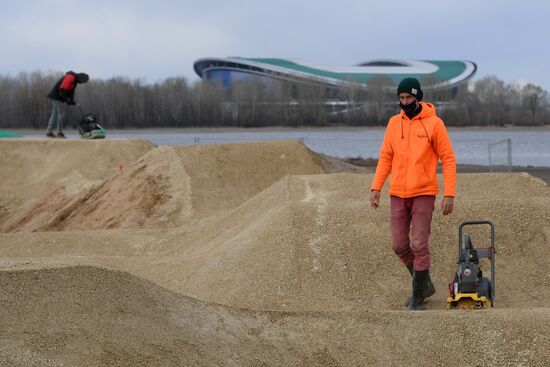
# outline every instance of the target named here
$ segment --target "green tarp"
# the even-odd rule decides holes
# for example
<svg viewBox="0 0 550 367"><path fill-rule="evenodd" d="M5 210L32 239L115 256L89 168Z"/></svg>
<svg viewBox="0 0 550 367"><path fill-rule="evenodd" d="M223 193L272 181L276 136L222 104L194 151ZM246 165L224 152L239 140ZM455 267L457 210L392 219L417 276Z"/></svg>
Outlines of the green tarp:
<svg viewBox="0 0 550 367"><path fill-rule="evenodd" d="M22 137L22 135L13 133L11 133L7 131L0 130L0 138L18 138Z"/></svg>

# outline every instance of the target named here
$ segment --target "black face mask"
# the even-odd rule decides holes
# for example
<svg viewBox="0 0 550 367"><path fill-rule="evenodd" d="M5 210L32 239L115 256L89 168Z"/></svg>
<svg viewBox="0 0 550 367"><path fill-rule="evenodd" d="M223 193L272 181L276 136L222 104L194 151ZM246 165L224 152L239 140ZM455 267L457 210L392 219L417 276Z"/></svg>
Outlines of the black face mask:
<svg viewBox="0 0 550 367"><path fill-rule="evenodd" d="M414 101L407 105L403 105L402 103L399 103L400 108L403 109L406 114L410 114L414 112L417 108L417 104L416 101Z"/></svg>

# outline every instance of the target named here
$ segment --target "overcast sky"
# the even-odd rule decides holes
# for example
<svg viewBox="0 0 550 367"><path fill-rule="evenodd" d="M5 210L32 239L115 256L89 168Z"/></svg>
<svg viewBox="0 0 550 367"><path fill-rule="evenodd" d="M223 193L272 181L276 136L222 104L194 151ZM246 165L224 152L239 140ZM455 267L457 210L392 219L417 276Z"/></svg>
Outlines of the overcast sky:
<svg viewBox="0 0 550 367"><path fill-rule="evenodd" d="M71 70L88 72L91 77L106 78L117 76L143 79L147 82L156 82L171 76L183 76L192 82L198 78L193 70L193 61L199 58L215 56L270 57L294 58L332 66L353 65L366 60L385 58L434 60L466 59L478 64L476 79L488 75L495 75L506 82L534 82L550 92L550 0L473 0L377 1L343 0L338 1L312 0L245 1L133 0L0 0L0 74L16 75L20 71L62 71Z"/></svg>

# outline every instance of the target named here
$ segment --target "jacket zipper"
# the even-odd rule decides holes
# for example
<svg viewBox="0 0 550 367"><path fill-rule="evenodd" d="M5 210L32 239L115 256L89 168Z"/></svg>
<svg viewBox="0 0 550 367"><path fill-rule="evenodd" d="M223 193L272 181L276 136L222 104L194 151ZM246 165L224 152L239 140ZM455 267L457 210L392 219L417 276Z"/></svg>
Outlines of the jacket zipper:
<svg viewBox="0 0 550 367"><path fill-rule="evenodd" d="M405 198L407 197L406 190L406 185L409 168L409 163L410 143L410 134L412 127L412 120L409 119L410 122L408 126L407 139L406 145L407 149L406 150L406 167L405 176L403 182L403 194Z"/></svg>

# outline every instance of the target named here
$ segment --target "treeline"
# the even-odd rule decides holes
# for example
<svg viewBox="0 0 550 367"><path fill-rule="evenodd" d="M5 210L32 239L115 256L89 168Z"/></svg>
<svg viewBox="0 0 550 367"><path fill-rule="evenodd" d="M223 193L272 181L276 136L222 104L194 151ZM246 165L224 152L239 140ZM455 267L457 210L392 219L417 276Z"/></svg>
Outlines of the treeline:
<svg viewBox="0 0 550 367"><path fill-rule="evenodd" d="M389 117L398 112L397 99L393 88L387 88L391 81L382 78L371 81L368 90L343 84L339 89L310 84L302 84L280 81L264 81L243 80L224 87L221 83L200 81L189 83L182 77L169 78L159 83L149 84L139 79L133 80L121 77L104 80L94 79L92 74L89 83L77 87L76 100L81 104L83 112L93 112L106 128L195 127L325 126L334 125L373 126L384 125ZM425 93L425 100L436 103L439 115L451 126L482 125L541 125L550 123L550 105L547 92L537 85L529 84L519 87L504 82L491 75L451 91ZM46 96L51 87L63 73L22 73L17 76L0 76L0 128L26 128L45 129L51 106ZM77 127L81 112L75 106L69 109L65 123L66 127ZM422 85L429 86L430 80L424 80Z"/></svg>

